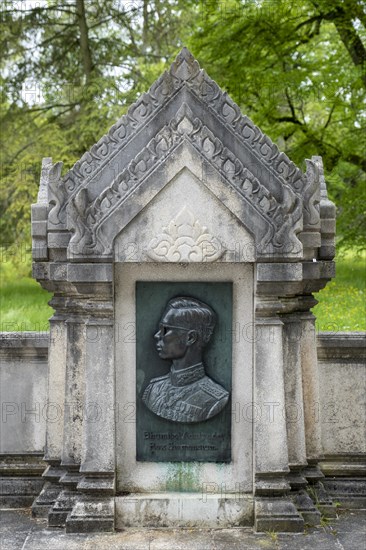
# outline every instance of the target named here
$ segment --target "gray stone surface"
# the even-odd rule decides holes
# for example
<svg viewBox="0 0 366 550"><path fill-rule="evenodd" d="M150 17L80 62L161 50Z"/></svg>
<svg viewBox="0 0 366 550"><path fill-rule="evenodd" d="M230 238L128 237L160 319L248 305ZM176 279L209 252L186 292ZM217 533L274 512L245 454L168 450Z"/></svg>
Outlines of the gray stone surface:
<svg viewBox="0 0 366 550"><path fill-rule="evenodd" d="M162 262L178 262L185 261L210 263L214 261L224 262L247 261L254 261L255 256L254 240L248 232L230 210L235 209L235 201L231 198L231 209L227 208L216 195L211 192L203 185L198 177L203 170L196 167L197 175L184 166L190 162L189 157L180 162L182 169L170 184L165 187L154 199L148 209L140 212L115 241L115 260L119 262L153 261ZM215 234L220 225L220 235ZM187 188L191 189L187 200Z"/></svg>
<svg viewBox="0 0 366 550"><path fill-rule="evenodd" d="M315 484L322 475L317 465L322 453L322 425L314 419L313 408L320 398L315 341L315 318L308 312L315 303L312 293L322 288L333 275L334 209L327 195L320 156L306 161L306 173L299 169L239 108L207 75L185 47L171 66L107 133L62 177L62 163L44 159L38 202L33 207L34 276L54 295L51 342L49 399L62 401L63 422L47 422L46 461L65 470L58 481L61 490L49 517L72 532L92 524L94 529L113 529L114 514L111 484L123 493L162 494L161 502L170 502L170 491L180 491L184 521L189 525L189 494L197 495L209 484L213 505L205 526L211 526L217 514L225 526L242 525L242 517L234 519L228 506L220 517L221 493L245 493L249 506L244 515L253 522L253 510L259 513L254 523L259 529L302 530L304 522L292 500L289 480L290 468L307 467L305 476ZM232 331L232 369L231 462L223 464L197 461L141 462L136 459L136 378L142 375L133 339L135 316L135 282L143 277L145 281L213 282L219 280L231 283L234 289ZM301 344L292 349L284 340L284 314L300 315ZM289 429L289 418L284 412L292 396L303 401L300 408L304 413L299 431ZM174 506L167 506L166 525L175 520ZM297 368L287 377L293 360L296 354ZM206 513L197 505L198 522ZM139 266L133 277L127 268ZM120 335L126 326L131 329L129 335ZM54 340L58 328L62 339Z"/></svg>
<svg viewBox="0 0 366 550"><path fill-rule="evenodd" d="M244 228L255 238L255 256L262 258L313 258L322 245L324 258L331 259L331 249L334 244L333 224L335 212L327 196L320 156L306 161L307 169L305 174L247 117L242 115L237 105L200 68L193 56L184 48L172 65L111 129L75 165L65 176L61 176L62 162L52 165L52 159L44 158L38 203L33 208L34 261L47 260L47 245L51 256L54 250L67 248L69 260L94 257L112 259L114 238L132 221L134 225L127 232L135 245L139 243L138 254L144 256L146 241L134 221L148 203L155 199L173 178L184 169L200 181L201 190L218 199L243 228L234 234L229 226L227 234L228 244L239 244L239 232L243 245L251 240ZM145 228L153 230L150 238L158 237L163 227L152 227L149 214ZM163 224L171 221L175 211L158 218ZM179 195L175 194L173 203L179 204ZM37 245L43 250L36 254ZM123 255L124 261L131 261Z"/></svg>
<svg viewBox="0 0 366 550"><path fill-rule="evenodd" d="M47 383L48 333L24 332L20 333L0 333L0 391L2 411L0 442L0 454L43 452L45 443L46 418L48 413L47 400Z"/></svg>
<svg viewBox="0 0 366 550"><path fill-rule="evenodd" d="M35 534L39 529L44 529L45 525L44 521L35 520L31 517L31 513L30 509L11 510L7 509L5 510L0 510L0 543L2 550L20 550L24 548L24 544L31 534Z"/></svg>
<svg viewBox="0 0 366 550"><path fill-rule="evenodd" d="M29 512L24 510L13 511L9 510L1 510L0 541L2 550L39 550L43 548L54 550L126 550L198 550L312 550L364 550L366 533L366 511L346 511L333 520L325 523L321 529L307 528L303 534L285 534L269 532L265 534L254 534L250 528L222 529L147 529L143 530L129 529L111 534L65 534L62 530L47 528L45 520L31 520Z"/></svg>
<svg viewBox="0 0 366 550"><path fill-rule="evenodd" d="M135 320L135 301L134 296L136 280L165 281L187 281L204 282L207 277L207 266L203 264L190 264L185 267L183 272L179 265L170 264L120 264L116 266L116 391L119 412L116 435L117 453L117 490L123 491L154 492L170 491L201 492L206 485L212 490L234 493L240 491L247 493L252 491L252 437L251 404L253 400L251 379L252 373L251 338L253 327L253 315L251 298L252 286L252 269L250 265L210 264L210 282L216 282L232 280L234 301L233 318L233 325L237 330L237 344L233 352L232 381L233 394L232 401L239 406L233 406L232 441L232 462L228 464L200 463L174 463L142 462L136 461L136 424L134 419L136 396L136 377L138 373L133 369L127 377L122 364L134 364L136 351L135 335L131 333ZM232 337L230 333L223 332L222 338Z"/></svg>
<svg viewBox="0 0 366 550"><path fill-rule="evenodd" d="M339 333L341 332L327 333L317 333L318 366L320 374L320 403L321 419L323 424L322 439L325 453L329 455L336 454L344 458L350 452L362 452L365 446L363 409L365 392L363 388L365 381L366 333L356 332ZM16 384L20 380L26 385L28 393L31 382L41 385L37 392L40 397L40 402L44 403L47 374L47 360L50 335L46 333L24 333L0 333L0 353L1 365L0 372L4 378L2 386L4 390L6 384L6 399L3 403L9 403L9 389L15 393L16 401L11 402L18 404L21 388ZM57 378L56 360L61 360L63 345L63 325L59 324L56 328L52 337L54 342L58 346L55 350L51 375L54 394L51 401L58 404L63 402L62 393L62 378ZM40 422L32 422L37 431L32 434L31 449L36 450L37 446L43 449L44 441L37 443L40 436L44 438L44 419L40 418ZM6 440L7 434L14 438L13 427L8 429L3 423L2 428L3 449L7 448L14 452L17 448ZM17 407L8 410L9 416L8 420L17 420L17 426L26 429L21 422L21 410ZM48 410L49 416L54 422L62 407ZM25 452L27 439L21 438L20 452ZM29 422L36 419L35 415L28 414L25 419ZM294 334L293 338L296 345L299 341L299 335ZM48 441L48 452L51 452L51 442ZM296 403L302 399L295 398Z"/></svg>
<svg viewBox="0 0 366 550"><path fill-rule="evenodd" d="M337 333L327 336L320 336L317 341L318 349L318 364L321 393L320 421L322 428L322 435L323 451L326 456L366 454L366 419L365 415L366 405L366 335L362 333Z"/></svg>

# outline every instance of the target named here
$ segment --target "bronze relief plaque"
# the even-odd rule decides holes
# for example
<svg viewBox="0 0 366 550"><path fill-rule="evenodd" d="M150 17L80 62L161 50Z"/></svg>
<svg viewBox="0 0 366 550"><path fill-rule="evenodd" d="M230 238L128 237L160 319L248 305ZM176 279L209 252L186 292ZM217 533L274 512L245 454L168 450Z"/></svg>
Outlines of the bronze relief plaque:
<svg viewBox="0 0 366 550"><path fill-rule="evenodd" d="M231 398L232 328L232 283L170 282L136 282L136 358L137 378L136 453L138 461L176 461L231 462Z"/></svg>

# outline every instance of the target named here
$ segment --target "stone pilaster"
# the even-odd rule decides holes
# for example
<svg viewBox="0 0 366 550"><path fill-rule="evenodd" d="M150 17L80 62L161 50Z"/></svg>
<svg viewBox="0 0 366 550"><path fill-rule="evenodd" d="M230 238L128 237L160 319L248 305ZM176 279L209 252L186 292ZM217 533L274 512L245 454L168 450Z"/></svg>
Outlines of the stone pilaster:
<svg viewBox="0 0 366 550"><path fill-rule="evenodd" d="M64 416L63 439L61 455L61 466L64 472L59 481L63 488L52 509L49 513L49 525L54 526L61 526L65 524L68 513L72 510L73 504L76 500L76 487L81 478L79 472L82 449L82 433L84 418L84 389L86 342L86 316L83 310L83 297L75 295L68 302L69 315L66 320L66 366L65 375Z"/></svg>
<svg viewBox="0 0 366 550"><path fill-rule="evenodd" d="M282 315L280 319L284 322L283 335L284 367L285 381L285 408L287 432L289 464L290 471L288 477L291 488L291 495L294 503L304 519L305 523L311 525L318 525L320 521L320 514L306 490L308 483L302 472L308 465L306 458L306 444L304 414L304 407L302 383L301 358L301 345L302 325L301 314L297 312ZM297 299L283 300L283 304L287 311L297 311Z"/></svg>
<svg viewBox="0 0 366 550"><path fill-rule="evenodd" d="M80 478L76 488L78 496L66 520L66 532L114 531L115 458L115 445L114 441L115 419L114 348L113 307L111 285L107 283L105 285L96 285L93 297L88 299L88 319L85 326L85 365L84 388L84 418L81 437L82 445L81 453Z"/></svg>
<svg viewBox="0 0 366 550"><path fill-rule="evenodd" d="M301 315L302 326L301 337L301 363L303 386L305 427L306 449L308 466L304 470L304 474L310 486L309 490L314 501L320 510L325 512L329 516L335 516L335 509L331 499L327 494L322 483L324 476L318 464L323 456L320 415L320 398L316 343L315 316L310 312L310 308L316 304L316 300L311 296L303 296L301 300L303 313Z"/></svg>
<svg viewBox="0 0 366 550"><path fill-rule="evenodd" d="M315 333L315 317L310 311L301 315L302 328L301 335L301 363L303 386L306 448L307 457L309 464L313 466L308 468L309 476L322 455L321 432L321 426L319 416L319 389L316 348ZM319 475L314 473L315 477L319 479L322 477L319 471Z"/></svg>
<svg viewBox="0 0 366 550"><path fill-rule="evenodd" d="M65 293L70 290L59 283L44 283L45 288L56 292L49 304L56 310L50 321L50 342L48 360L48 394L46 426L46 442L44 459L48 466L43 475L46 482L40 494L32 505L32 515L39 517L46 517L51 510L62 490L62 486L59 482L66 470L61 465L65 416L65 383L67 336L65 321L67 314Z"/></svg>
<svg viewBox="0 0 366 550"><path fill-rule="evenodd" d="M255 423L255 527L257 531L273 530L278 531L302 531L304 522L288 496L290 486L286 478L289 471L288 464L288 451L286 421L283 413L285 402L284 359L283 348L283 324L277 315L281 308L281 303L272 299L261 299L257 301L256 322L256 332L257 336L255 360L255 405L261 409L261 419Z"/></svg>

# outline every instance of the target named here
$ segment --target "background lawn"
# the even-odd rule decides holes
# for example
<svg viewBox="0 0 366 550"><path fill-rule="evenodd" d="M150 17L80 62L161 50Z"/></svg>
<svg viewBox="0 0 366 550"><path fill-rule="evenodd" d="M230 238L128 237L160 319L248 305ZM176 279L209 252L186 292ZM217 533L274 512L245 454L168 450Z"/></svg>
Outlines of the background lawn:
<svg viewBox="0 0 366 550"><path fill-rule="evenodd" d="M312 310L317 318L316 327L318 331L330 331L334 332L343 331L366 331L366 294L365 290L366 282L366 252L360 254L350 251L342 255L336 257L336 277L328 283L326 287L318 293L315 296L319 303Z"/></svg>
<svg viewBox="0 0 366 550"><path fill-rule="evenodd" d="M52 295L46 291L32 278L25 276L19 275L19 272L24 271L24 265L20 269L14 265L9 261L4 260L0 266L0 310L1 314L0 321L0 331L45 331L49 330L49 326L48 319L53 315L53 309L46 303L51 299Z"/></svg>
<svg viewBox="0 0 366 550"><path fill-rule="evenodd" d="M317 331L357 331L366 330L366 294L365 290L366 272L366 253L359 255L353 252L349 252L338 257L336 261L336 278L315 296L319 303L312 309L317 318L316 327ZM48 319L52 316L53 310L47 303L53 296L46 291L32 278L25 276L19 276L19 269L8 260L1 262L0 269L1 284L0 293L0 331L47 331L49 326Z"/></svg>

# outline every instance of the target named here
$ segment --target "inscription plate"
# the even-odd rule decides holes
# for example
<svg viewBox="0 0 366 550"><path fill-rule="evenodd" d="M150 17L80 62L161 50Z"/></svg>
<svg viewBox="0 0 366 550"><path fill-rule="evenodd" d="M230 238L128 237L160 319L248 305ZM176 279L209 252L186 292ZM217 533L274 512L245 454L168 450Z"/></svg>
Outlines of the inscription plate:
<svg viewBox="0 0 366 550"><path fill-rule="evenodd" d="M138 461L176 461L231 462L231 402L232 316L232 283L158 282L136 282L136 355L137 381L136 396L137 406L136 453Z"/></svg>

